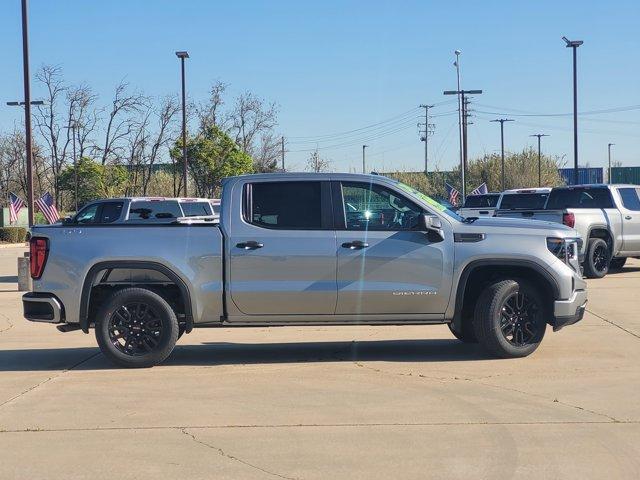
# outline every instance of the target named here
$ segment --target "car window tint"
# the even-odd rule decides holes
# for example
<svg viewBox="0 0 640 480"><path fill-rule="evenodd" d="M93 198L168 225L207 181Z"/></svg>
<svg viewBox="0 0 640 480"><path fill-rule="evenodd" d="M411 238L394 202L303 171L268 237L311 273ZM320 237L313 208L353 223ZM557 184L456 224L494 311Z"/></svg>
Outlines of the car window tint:
<svg viewBox="0 0 640 480"><path fill-rule="evenodd" d="M629 210L640 211L640 189L630 187L628 188L620 188L619 190L622 200L623 206Z"/></svg>
<svg viewBox="0 0 640 480"><path fill-rule="evenodd" d="M255 183L251 185L251 211L248 217L249 222L262 227L282 229L322 229L321 206L321 182L268 182L266 183Z"/></svg>
<svg viewBox="0 0 640 480"><path fill-rule="evenodd" d="M614 208L613 202L608 188L590 188L572 188L552 190L545 209L587 208Z"/></svg>
<svg viewBox="0 0 640 480"><path fill-rule="evenodd" d="M499 208L512 210L519 209L544 209L549 193L526 193L504 194Z"/></svg>
<svg viewBox="0 0 640 480"><path fill-rule="evenodd" d="M99 204L93 204L88 206L82 210L76 215L75 219L75 223L82 224L92 224L96 222L96 217L99 206Z"/></svg>
<svg viewBox="0 0 640 480"><path fill-rule="evenodd" d="M464 205L464 208L491 208L496 206L500 195L471 195L466 198Z"/></svg>
<svg viewBox="0 0 640 480"><path fill-rule="evenodd" d="M182 216L182 211L177 201L136 201L131 203L128 220L147 220L152 221L165 220L175 218Z"/></svg>
<svg viewBox="0 0 640 480"><path fill-rule="evenodd" d="M202 216L212 215L209 202L181 202L180 206L182 207L183 212L185 217Z"/></svg>
<svg viewBox="0 0 640 480"><path fill-rule="evenodd" d="M123 202L107 202L102 204L102 209L100 215L99 223L103 224L116 222L120 217L122 210L123 206Z"/></svg>
<svg viewBox="0 0 640 480"><path fill-rule="evenodd" d="M373 184L344 182L342 188L346 230L386 230L395 231L416 229L419 225L419 220L423 210L394 191L385 187Z"/></svg>

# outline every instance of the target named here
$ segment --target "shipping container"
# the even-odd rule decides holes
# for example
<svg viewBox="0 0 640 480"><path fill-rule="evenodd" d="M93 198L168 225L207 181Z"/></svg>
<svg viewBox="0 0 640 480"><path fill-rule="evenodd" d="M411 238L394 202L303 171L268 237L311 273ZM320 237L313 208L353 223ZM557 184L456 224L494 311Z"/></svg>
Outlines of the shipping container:
<svg viewBox="0 0 640 480"><path fill-rule="evenodd" d="M612 183L625 184L631 184L640 185L640 167L612 167L611 172Z"/></svg>
<svg viewBox="0 0 640 480"><path fill-rule="evenodd" d="M596 184L603 183L603 167L585 168L578 168L578 184ZM562 168L558 170L561 177L567 185L571 185L575 184L574 179L574 168Z"/></svg>

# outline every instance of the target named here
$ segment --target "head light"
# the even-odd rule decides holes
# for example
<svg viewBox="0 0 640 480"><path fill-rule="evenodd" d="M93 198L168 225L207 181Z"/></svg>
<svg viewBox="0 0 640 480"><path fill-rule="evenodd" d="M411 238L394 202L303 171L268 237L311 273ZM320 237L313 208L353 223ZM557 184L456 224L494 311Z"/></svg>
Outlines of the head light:
<svg viewBox="0 0 640 480"><path fill-rule="evenodd" d="M566 238L548 237L546 240L548 250L558 258L574 269L579 268L578 257L578 246L579 238Z"/></svg>

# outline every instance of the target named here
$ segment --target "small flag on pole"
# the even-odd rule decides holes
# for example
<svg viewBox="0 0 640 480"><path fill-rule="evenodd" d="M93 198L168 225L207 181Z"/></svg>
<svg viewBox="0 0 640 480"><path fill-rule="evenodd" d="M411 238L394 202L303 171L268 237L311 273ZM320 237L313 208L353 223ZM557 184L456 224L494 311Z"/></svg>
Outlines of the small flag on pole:
<svg viewBox="0 0 640 480"><path fill-rule="evenodd" d="M10 203L9 207L10 213L10 224L18 222L18 216L20 211L24 206L24 201L14 193L10 193Z"/></svg>
<svg viewBox="0 0 640 480"><path fill-rule="evenodd" d="M486 183L482 183L482 184L472 191L469 195L477 195L486 194L488 193L488 189Z"/></svg>
<svg viewBox="0 0 640 480"><path fill-rule="evenodd" d="M51 194L47 192L40 198L35 202L38 207L45 217L50 224L55 223L60 217L58 212L55 206L54 200Z"/></svg>
<svg viewBox="0 0 640 480"><path fill-rule="evenodd" d="M452 186L447 183L445 183L445 187L448 195L449 201L452 205L457 206L458 206L459 201L460 199L460 195L459 191Z"/></svg>

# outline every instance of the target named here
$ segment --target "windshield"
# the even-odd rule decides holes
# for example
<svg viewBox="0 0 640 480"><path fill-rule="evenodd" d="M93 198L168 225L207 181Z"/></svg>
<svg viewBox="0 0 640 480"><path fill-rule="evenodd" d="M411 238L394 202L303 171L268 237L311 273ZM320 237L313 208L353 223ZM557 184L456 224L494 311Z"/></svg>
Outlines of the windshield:
<svg viewBox="0 0 640 480"><path fill-rule="evenodd" d="M498 202L500 195L498 194L484 194L480 195L471 195L467 197L465 202L462 208L482 208L484 207L491 208L496 206Z"/></svg>
<svg viewBox="0 0 640 480"><path fill-rule="evenodd" d="M437 201L412 187L401 182L397 182L397 186L415 198L416 198L429 205L440 212L456 220L460 221L464 221L464 218Z"/></svg>
<svg viewBox="0 0 640 480"><path fill-rule="evenodd" d="M501 209L511 210L532 209L543 209L549 195L548 191L543 193L524 193L504 194L500 206Z"/></svg>

